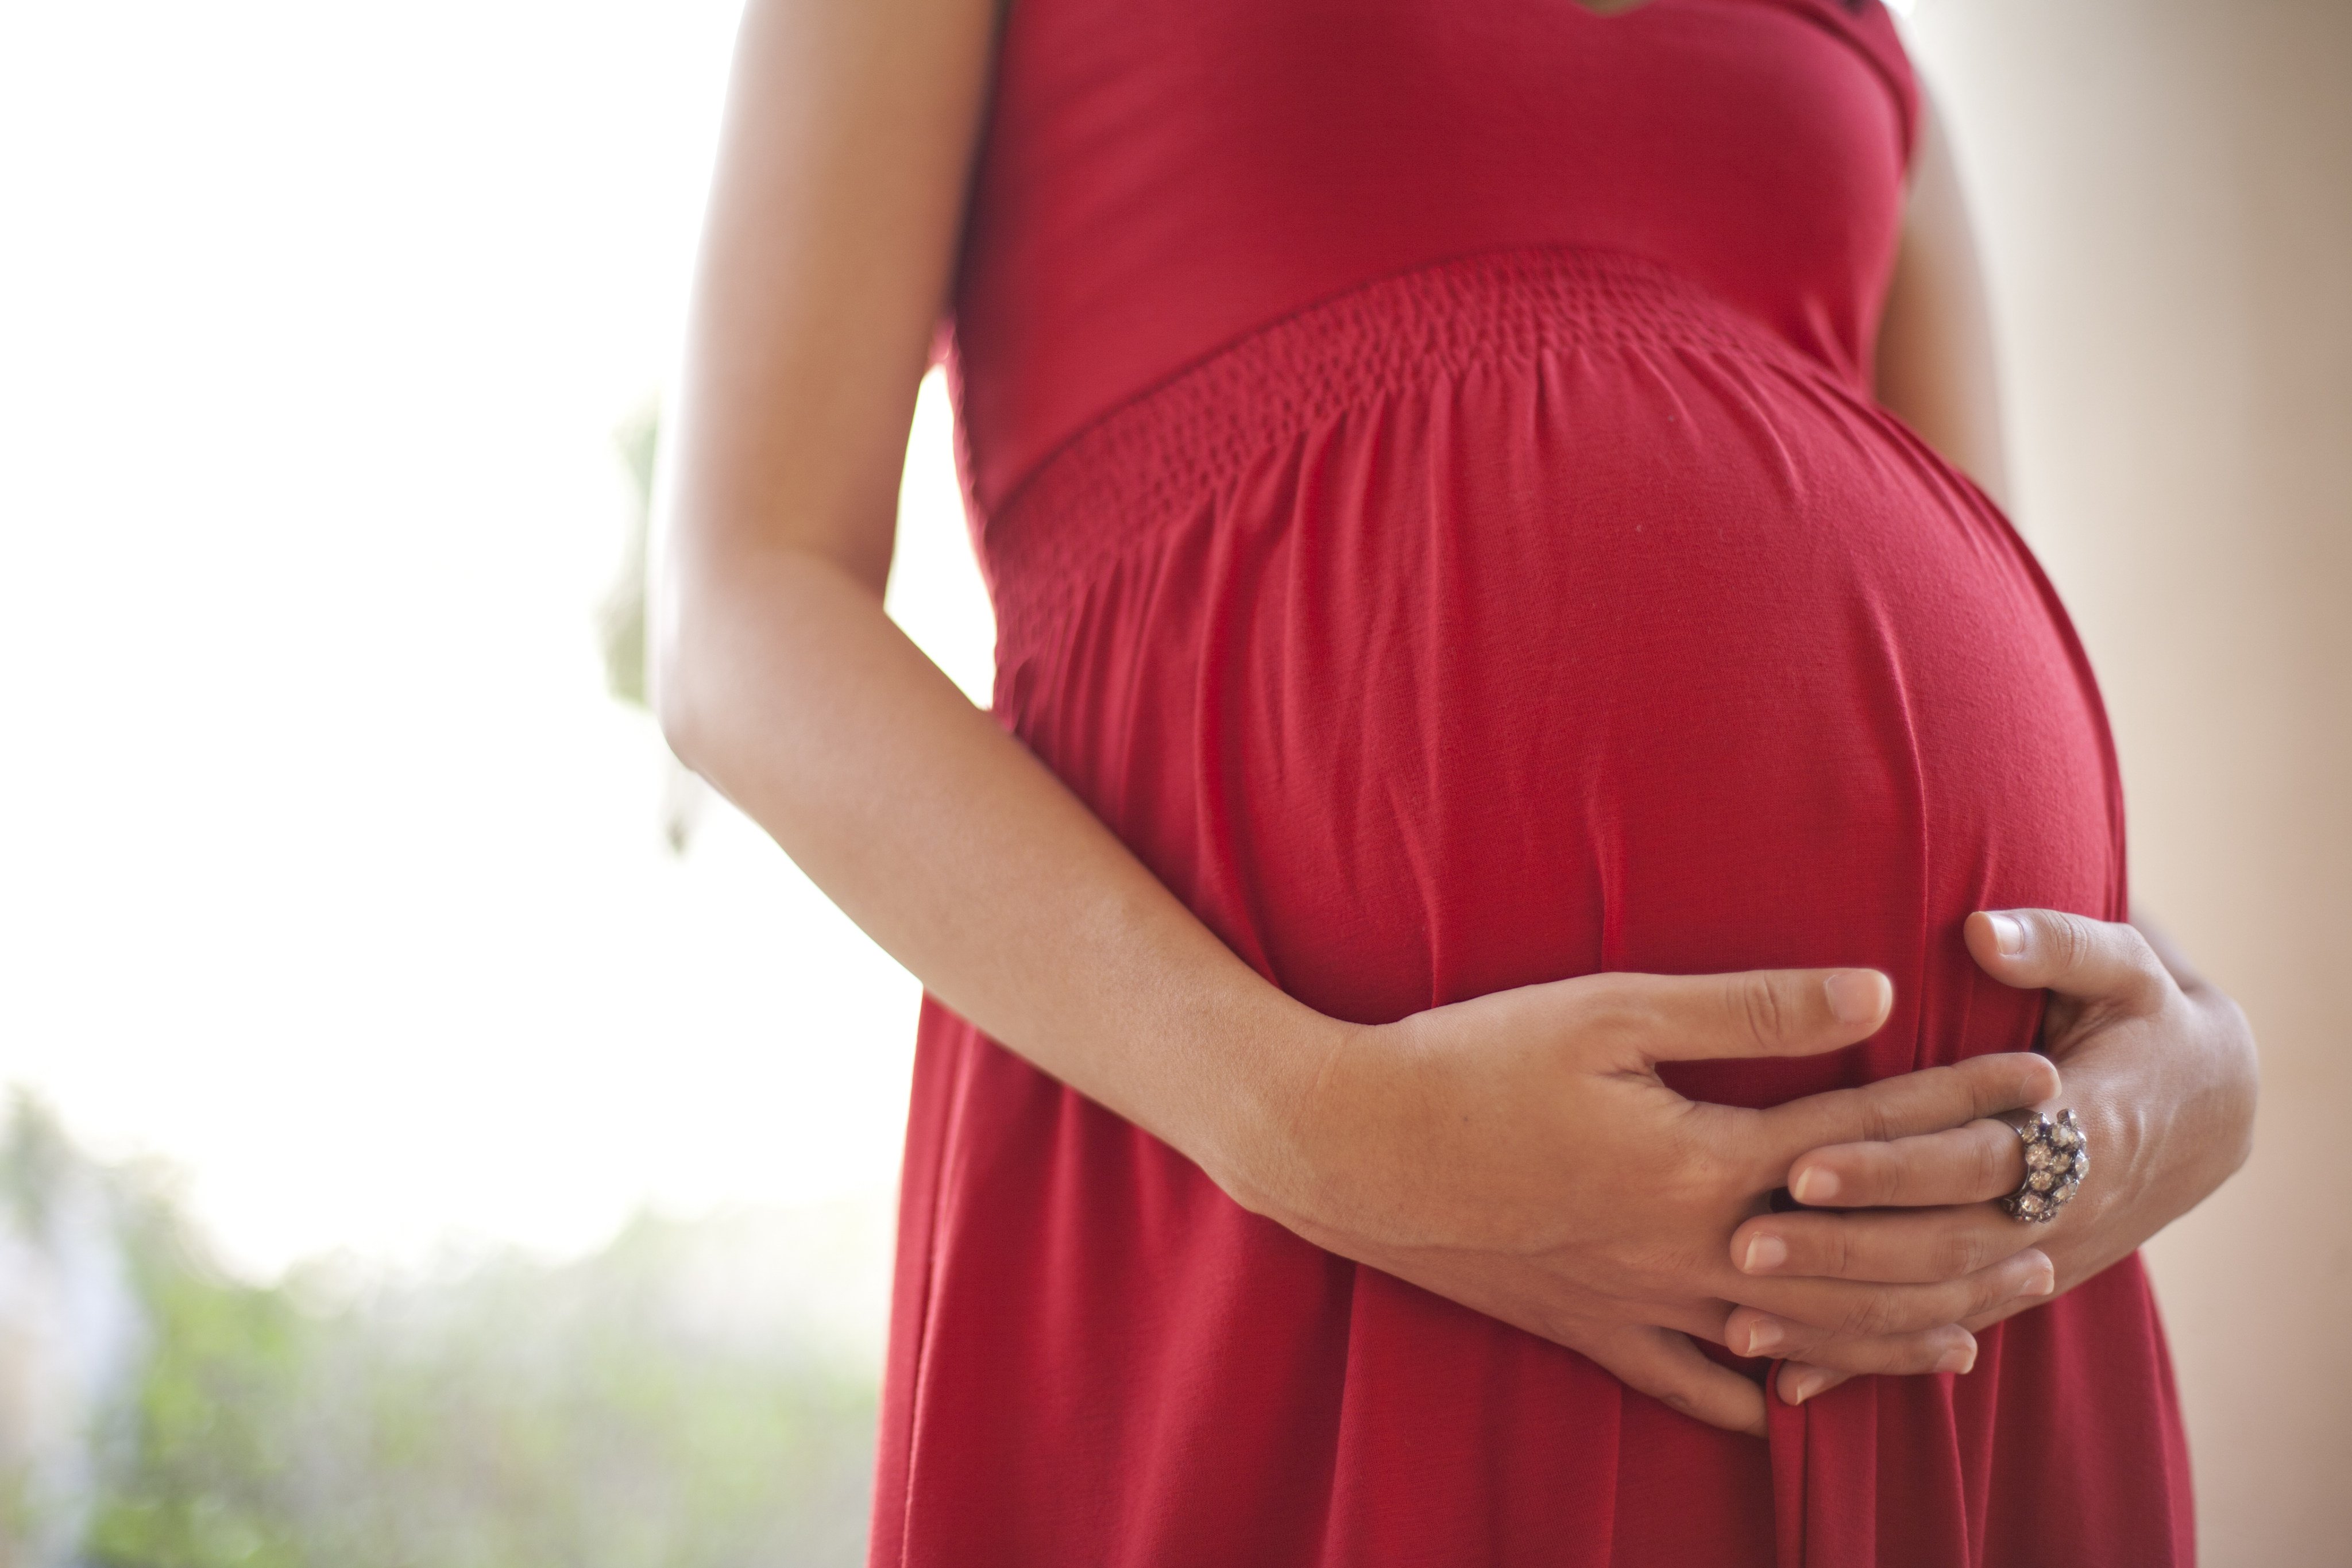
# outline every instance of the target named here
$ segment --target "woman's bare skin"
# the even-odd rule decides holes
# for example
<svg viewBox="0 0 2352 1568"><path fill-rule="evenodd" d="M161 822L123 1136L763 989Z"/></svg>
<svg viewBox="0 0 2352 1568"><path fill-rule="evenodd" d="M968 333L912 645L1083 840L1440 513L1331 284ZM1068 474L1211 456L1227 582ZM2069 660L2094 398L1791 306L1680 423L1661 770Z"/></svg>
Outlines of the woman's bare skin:
<svg viewBox="0 0 2352 1568"><path fill-rule="evenodd" d="M1685 1101L1658 1081L1654 1062L1704 1056L1812 1054L1863 1040L1886 1016L1892 988L1872 971L1817 970L1695 977L1594 975L1504 993L1370 1026L1328 1018L1282 994L1223 947L1039 762L961 695L882 612L906 435L956 250L997 25L992 0L751 0L743 25L665 464L653 610L655 700L674 749L772 834L816 884L946 1004L1045 1071L1171 1143L1240 1202L1320 1244L1580 1350L1636 1387L1726 1428L1763 1429L1762 1391L1697 1352L1690 1335L1733 1342L1767 1317L1824 1373L1954 1371L1974 1356L1968 1328L2033 1303L2105 1255L2120 1256L2225 1174L2158 1140L2134 1152L2135 1124L2173 1125L2217 1078L2204 1067L2128 1082L2132 1104L2101 1130L2103 1169L2161 1169L2169 1214L2113 1204L2081 1223L1981 1237L1980 1210L1958 1194L1903 1216L1927 1252L1965 1232L1971 1268L1841 1279L1876 1254L1810 1240L1885 1217L1810 1215L1780 1269L1746 1273L1743 1225L1806 1160L1832 1169L1893 1152L1906 1199L1929 1193L1952 1134L1979 1138L1988 1112L2059 1095L2058 1073L2042 1055L1999 1055L1755 1112ZM1950 322L1952 266L1912 255L1937 229L1916 225L1895 297L1895 363L1880 372L1930 442L1997 483L1997 430L1954 353L1982 323ZM2133 1024L2133 1052L2220 1062L2251 1045L2215 1041L2161 1008Z"/></svg>

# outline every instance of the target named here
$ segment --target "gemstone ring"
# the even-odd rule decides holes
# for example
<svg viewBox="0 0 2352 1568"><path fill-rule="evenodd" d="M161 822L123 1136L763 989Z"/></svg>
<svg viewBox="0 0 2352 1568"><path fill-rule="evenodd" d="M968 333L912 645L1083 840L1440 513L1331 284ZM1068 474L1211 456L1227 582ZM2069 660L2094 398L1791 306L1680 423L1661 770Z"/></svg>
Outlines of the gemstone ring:
<svg viewBox="0 0 2352 1568"><path fill-rule="evenodd" d="M2026 1223L2049 1223L2074 1195L2087 1170L2087 1150L2084 1132L2073 1109L2063 1110L2056 1119L2031 1110L2013 1110L1993 1118L2014 1130L2024 1145L2026 1176L2019 1189L1998 1201L2010 1216Z"/></svg>

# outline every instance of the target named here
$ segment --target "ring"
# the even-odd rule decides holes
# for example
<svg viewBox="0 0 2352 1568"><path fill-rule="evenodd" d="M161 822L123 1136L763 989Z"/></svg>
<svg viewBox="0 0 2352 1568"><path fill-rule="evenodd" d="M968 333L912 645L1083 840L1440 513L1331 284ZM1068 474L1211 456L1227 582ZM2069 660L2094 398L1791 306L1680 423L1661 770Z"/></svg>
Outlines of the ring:
<svg viewBox="0 0 2352 1568"><path fill-rule="evenodd" d="M2024 1145L2026 1176L2019 1189L1997 1201L2007 1214L2024 1223L2049 1223L2075 1194L2087 1169L2086 1138L2073 1109L2066 1109L2055 1119L2031 1110L2014 1110L1994 1118L2016 1132Z"/></svg>

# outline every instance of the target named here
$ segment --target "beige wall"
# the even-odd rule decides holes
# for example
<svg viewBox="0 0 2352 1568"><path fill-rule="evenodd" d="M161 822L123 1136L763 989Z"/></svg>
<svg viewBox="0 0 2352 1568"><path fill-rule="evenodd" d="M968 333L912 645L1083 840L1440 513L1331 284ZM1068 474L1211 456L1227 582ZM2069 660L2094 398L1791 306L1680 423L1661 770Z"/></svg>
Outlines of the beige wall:
<svg viewBox="0 0 2352 1568"><path fill-rule="evenodd" d="M2001 323L2021 522L2071 604L2103 680L2124 758L2137 896L2250 1011L2263 1047L2264 1093L2256 1155L2242 1176L2151 1248L2190 1420L2206 1561L2215 1568L2352 1564L2352 1060L2343 1048L2352 1001L2352 0L1919 0L1914 42L1958 143L1983 229Z"/></svg>

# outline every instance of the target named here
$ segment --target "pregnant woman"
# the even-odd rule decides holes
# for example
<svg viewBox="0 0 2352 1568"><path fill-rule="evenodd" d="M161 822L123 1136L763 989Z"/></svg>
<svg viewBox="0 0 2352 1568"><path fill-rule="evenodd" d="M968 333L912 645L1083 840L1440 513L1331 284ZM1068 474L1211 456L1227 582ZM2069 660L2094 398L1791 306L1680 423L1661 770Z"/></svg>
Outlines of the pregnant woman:
<svg viewBox="0 0 2352 1568"><path fill-rule="evenodd" d="M744 23L666 478L656 685L670 739L924 984L871 1552L884 1564L2169 1564L2194 1554L2187 1463L2162 1331L2135 1248L2234 1170L2251 1137L2252 1042L2232 1006L2128 926L2116 766L2094 681L2053 592L2004 519L1985 331L1951 169L1878 0L752 0ZM970 511L1000 626L993 708L975 711L881 612L912 395L938 353L951 370Z"/></svg>

